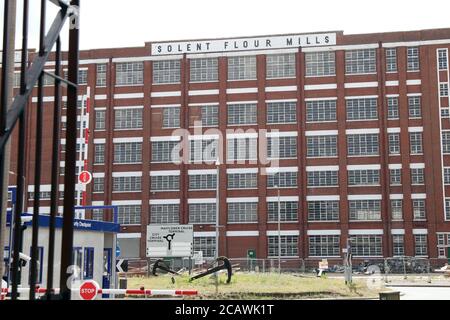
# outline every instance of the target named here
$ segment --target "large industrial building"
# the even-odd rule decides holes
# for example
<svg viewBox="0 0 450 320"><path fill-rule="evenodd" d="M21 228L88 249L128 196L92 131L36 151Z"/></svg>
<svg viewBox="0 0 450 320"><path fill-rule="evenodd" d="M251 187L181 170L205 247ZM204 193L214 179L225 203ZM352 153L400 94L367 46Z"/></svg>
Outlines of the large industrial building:
<svg viewBox="0 0 450 320"><path fill-rule="evenodd" d="M449 65L450 28L418 31L349 35L339 31L313 33L147 43L142 47L84 50L80 52L79 91L80 133L78 171L87 170L93 174L93 181L78 193L78 203L86 205L118 205L121 231L118 237L123 257L146 258L146 229L148 224L194 224L194 250L203 252L203 257L214 257L216 242L216 204L219 209L219 254L234 258L246 257L249 251L255 252L257 258L278 257L279 238L282 258L339 259L349 243L354 258L369 259L400 256L426 257L440 263L447 260L450 241L450 132ZM41 214L50 213L51 144L54 91L51 78L47 77L44 92L45 117ZM28 166L26 175L27 213L33 210L36 91L28 109L27 154ZM86 218L112 220L111 211L94 210L84 212ZM64 165L65 104L61 121L61 169ZM10 176L11 186L16 182L14 154ZM48 72L53 72L54 64L48 63Z"/></svg>

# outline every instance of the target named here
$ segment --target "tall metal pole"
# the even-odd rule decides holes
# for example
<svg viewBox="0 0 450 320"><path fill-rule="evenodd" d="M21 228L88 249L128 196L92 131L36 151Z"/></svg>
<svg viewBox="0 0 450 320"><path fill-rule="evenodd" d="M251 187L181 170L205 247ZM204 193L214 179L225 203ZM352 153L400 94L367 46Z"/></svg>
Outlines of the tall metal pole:
<svg viewBox="0 0 450 320"><path fill-rule="evenodd" d="M61 253L60 284L60 295L63 300L70 300L71 297L70 268L73 264L72 256L73 252L73 230L75 198L75 187L76 179L75 179L77 131L77 109L78 91L77 87L68 86L67 91L67 119L66 142L66 163L64 175L64 198L63 223ZM78 12L75 12L71 17L74 23L70 25L69 36L68 71L68 80L78 86L79 47L79 21ZM80 0L72 0L71 4L79 10Z"/></svg>
<svg viewBox="0 0 450 320"><path fill-rule="evenodd" d="M278 205L277 207L278 211L278 266L279 272L281 275L281 225L280 206L280 191L278 185L277 187Z"/></svg>
<svg viewBox="0 0 450 320"><path fill-rule="evenodd" d="M1 74L2 78L1 89L0 127L1 135L5 131L6 123L6 116L8 109L13 99L13 83L15 55L15 40L16 18L16 0L4 0L4 7L3 45L2 60L2 70ZM4 263L3 263L6 228L6 212L8 200L9 171L10 167L10 160L11 140L9 140L0 154L0 242L0 280L4 274ZM12 221L12 213L11 215L11 223ZM8 249L11 253L11 248Z"/></svg>
<svg viewBox="0 0 450 320"><path fill-rule="evenodd" d="M220 162L218 159L216 162L217 173L216 171L216 206L215 237L215 258L216 260L219 256L219 198L219 192ZM216 295L218 292L218 274L216 271L215 276Z"/></svg>

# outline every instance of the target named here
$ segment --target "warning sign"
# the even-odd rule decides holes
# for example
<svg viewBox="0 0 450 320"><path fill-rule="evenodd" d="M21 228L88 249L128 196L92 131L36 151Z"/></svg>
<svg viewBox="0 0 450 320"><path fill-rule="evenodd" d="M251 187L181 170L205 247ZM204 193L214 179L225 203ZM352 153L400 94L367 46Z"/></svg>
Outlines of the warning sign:
<svg viewBox="0 0 450 320"><path fill-rule="evenodd" d="M192 256L193 240L193 225L147 225L147 257L153 257L157 258L168 257L188 257Z"/></svg>

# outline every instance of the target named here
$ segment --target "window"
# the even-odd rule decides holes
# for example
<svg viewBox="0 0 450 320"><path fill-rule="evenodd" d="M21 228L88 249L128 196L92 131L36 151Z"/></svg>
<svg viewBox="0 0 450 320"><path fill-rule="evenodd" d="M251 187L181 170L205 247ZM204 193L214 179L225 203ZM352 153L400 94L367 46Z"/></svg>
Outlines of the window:
<svg viewBox="0 0 450 320"><path fill-rule="evenodd" d="M396 48L388 48L385 50L386 58L386 71L389 72L397 72L397 53Z"/></svg>
<svg viewBox="0 0 450 320"><path fill-rule="evenodd" d="M180 186L180 176L178 175L152 175L150 180L150 190L153 191L174 191L179 190Z"/></svg>
<svg viewBox="0 0 450 320"><path fill-rule="evenodd" d="M367 170L349 170L348 173L348 185L353 186L358 186L379 185L380 183L380 170L376 169L371 169Z"/></svg>
<svg viewBox="0 0 450 320"><path fill-rule="evenodd" d="M218 126L218 106L216 105L206 105L201 107L201 122L202 126Z"/></svg>
<svg viewBox="0 0 450 320"><path fill-rule="evenodd" d="M308 221L339 221L339 201L331 200L327 200L323 201L308 201Z"/></svg>
<svg viewBox="0 0 450 320"><path fill-rule="evenodd" d="M448 83L441 83L440 86L440 96L443 97L447 97L449 96L449 92Z"/></svg>
<svg viewBox="0 0 450 320"><path fill-rule="evenodd" d="M347 120L369 120L378 118L377 105L377 100L372 98L364 98L360 99L350 99L346 100L346 106Z"/></svg>
<svg viewBox="0 0 450 320"><path fill-rule="evenodd" d="M190 59L190 82L209 82L218 80L218 58L201 58L197 59Z"/></svg>
<svg viewBox="0 0 450 320"><path fill-rule="evenodd" d="M214 203L196 203L194 204L189 204L189 223L193 224L195 223L202 224L208 224L215 223L216 219L216 204Z"/></svg>
<svg viewBox="0 0 450 320"><path fill-rule="evenodd" d="M104 177L94 177L93 180L93 192L104 192Z"/></svg>
<svg viewBox="0 0 450 320"><path fill-rule="evenodd" d="M163 128L179 128L180 126L180 108L178 107L165 107L167 108L163 108Z"/></svg>
<svg viewBox="0 0 450 320"><path fill-rule="evenodd" d="M104 218L103 214L105 212L101 209L93 209L92 212L92 220L99 221L104 221Z"/></svg>
<svg viewBox="0 0 450 320"><path fill-rule="evenodd" d="M392 199L394 200L390 200L391 216L394 221L398 220L402 220L403 218L402 203L404 202L400 199Z"/></svg>
<svg viewBox="0 0 450 320"><path fill-rule="evenodd" d="M306 112L307 122L317 122L332 121L336 121L336 100L319 100L315 101L306 101Z"/></svg>
<svg viewBox="0 0 450 320"><path fill-rule="evenodd" d="M163 60L159 61L153 61L153 84L177 83L181 82L180 81L180 60Z"/></svg>
<svg viewBox="0 0 450 320"><path fill-rule="evenodd" d="M127 85L139 85L143 84L143 62L127 62L123 63L116 63L116 85L120 86Z"/></svg>
<svg viewBox="0 0 450 320"><path fill-rule="evenodd" d="M95 130L105 130L106 110L98 110L96 111L95 112Z"/></svg>
<svg viewBox="0 0 450 320"><path fill-rule="evenodd" d="M83 275L83 279L93 279L94 271L94 248L90 247L86 247L85 249L84 247L84 262Z"/></svg>
<svg viewBox="0 0 450 320"><path fill-rule="evenodd" d="M179 141L152 141L151 156L152 162L170 162L179 160L179 150L180 148Z"/></svg>
<svg viewBox="0 0 450 320"><path fill-rule="evenodd" d="M279 188L284 188L297 187L298 176L298 172L279 172L277 173L268 174L267 177L267 188L272 188L276 187Z"/></svg>
<svg viewBox="0 0 450 320"><path fill-rule="evenodd" d="M239 222L243 223L248 222L258 222L257 213L258 202L231 202L227 204L228 216L228 222L231 223Z"/></svg>
<svg viewBox="0 0 450 320"><path fill-rule="evenodd" d="M79 69L78 74L78 83L79 85L83 85L87 84L87 69ZM54 83L54 79L48 80L52 84Z"/></svg>
<svg viewBox="0 0 450 320"><path fill-rule="evenodd" d="M397 168L395 169L389 169L390 181L390 185L401 185L401 169L397 169Z"/></svg>
<svg viewBox="0 0 450 320"><path fill-rule="evenodd" d="M444 183L445 185L449 185L450 183L450 167L445 167L444 170Z"/></svg>
<svg viewBox="0 0 450 320"><path fill-rule="evenodd" d="M179 204L150 204L150 224L174 224L179 223Z"/></svg>
<svg viewBox="0 0 450 320"><path fill-rule="evenodd" d="M139 205L122 205L118 206L118 223L124 225L137 225L141 223L141 206Z"/></svg>
<svg viewBox="0 0 450 320"><path fill-rule="evenodd" d="M296 123L297 119L296 112L296 102L274 102L270 103L267 103L267 124L288 123Z"/></svg>
<svg viewBox="0 0 450 320"><path fill-rule="evenodd" d="M142 143L138 142L129 142L127 143L114 143L114 163L140 163L142 160Z"/></svg>
<svg viewBox="0 0 450 320"><path fill-rule="evenodd" d="M280 201L280 221L285 222L294 222L298 220L298 201ZM272 202L267 202L267 208L268 222L278 222L278 201L274 201Z"/></svg>
<svg viewBox="0 0 450 320"><path fill-rule="evenodd" d="M450 199L448 198L446 198L445 201L445 220L450 220ZM450 243L449 244L450 246Z"/></svg>
<svg viewBox="0 0 450 320"><path fill-rule="evenodd" d="M204 139L200 140L196 139L197 140L190 140L190 161L193 163L202 163L208 161L215 161L218 157L217 153L218 149L218 139L207 139L209 140Z"/></svg>
<svg viewBox="0 0 450 320"><path fill-rule="evenodd" d="M426 220L426 216L425 199L414 199L412 200L413 208L413 216L414 220L419 221L421 221Z"/></svg>
<svg viewBox="0 0 450 320"><path fill-rule="evenodd" d="M340 235L315 235L313 236L309 236L309 257L340 257Z"/></svg>
<svg viewBox="0 0 450 320"><path fill-rule="evenodd" d="M101 143L102 144L94 144L94 164L104 164L105 160L105 144Z"/></svg>
<svg viewBox="0 0 450 320"><path fill-rule="evenodd" d="M256 56L241 56L237 57L228 57L228 80L251 80L256 79Z"/></svg>
<svg viewBox="0 0 450 320"><path fill-rule="evenodd" d="M357 256L367 257L372 256L382 256L382 236L378 235L356 235L350 236L351 246L351 251L352 255Z"/></svg>
<svg viewBox="0 0 450 320"><path fill-rule="evenodd" d="M280 54L276 55L266 55L266 79L280 78L295 77L296 72L295 71L295 54Z"/></svg>
<svg viewBox="0 0 450 320"><path fill-rule="evenodd" d="M376 155L378 155L379 151L379 143L378 134L351 134L347 136L347 143L348 155L351 156Z"/></svg>
<svg viewBox="0 0 450 320"><path fill-rule="evenodd" d="M51 198L51 191L40 191L39 194L39 199L44 200L50 200ZM35 193L33 192L28 192L29 200L30 200L34 199Z"/></svg>
<svg viewBox="0 0 450 320"><path fill-rule="evenodd" d="M288 136L286 137L268 137L267 141L268 145L268 158L297 158L297 137L292 137Z"/></svg>
<svg viewBox="0 0 450 320"><path fill-rule="evenodd" d="M257 160L257 138L234 138L232 139L227 139L227 156L228 160Z"/></svg>
<svg viewBox="0 0 450 320"><path fill-rule="evenodd" d="M96 86L99 87L106 87L107 81L107 64L97 64L96 67Z"/></svg>
<svg viewBox="0 0 450 320"><path fill-rule="evenodd" d="M424 184L424 169L422 168L411 168L411 182L414 186L415 185L419 184L420 185Z"/></svg>
<svg viewBox="0 0 450 320"><path fill-rule="evenodd" d="M416 96L412 97L408 97L408 102L409 118L420 118L421 116L421 97L419 96Z"/></svg>
<svg viewBox="0 0 450 320"><path fill-rule="evenodd" d="M419 56L419 48L417 47L408 47L407 50L407 70L410 71L418 71L420 67Z"/></svg>
<svg viewBox="0 0 450 320"><path fill-rule="evenodd" d="M353 74L372 73L376 73L376 53L375 49L364 49L360 50L351 50L345 52L345 62L346 74Z"/></svg>
<svg viewBox="0 0 450 320"><path fill-rule="evenodd" d="M307 183L308 187L338 186L338 171L309 171L311 172L307 172Z"/></svg>
<svg viewBox="0 0 450 320"><path fill-rule="evenodd" d="M442 131L442 139L443 153L446 154L450 154L450 131Z"/></svg>
<svg viewBox="0 0 450 320"><path fill-rule="evenodd" d="M257 113L256 104L231 104L227 106L228 111L227 113L228 121L228 125L257 124Z"/></svg>
<svg viewBox="0 0 450 320"><path fill-rule="evenodd" d="M193 242L193 251L201 251L204 258L214 258L215 256L216 245L216 241L215 237L194 237Z"/></svg>
<svg viewBox="0 0 450 320"><path fill-rule="evenodd" d="M189 175L189 190L216 190L217 186L217 175L215 174L196 174L194 175Z"/></svg>
<svg viewBox="0 0 450 320"><path fill-rule="evenodd" d="M422 134L421 132L411 132L409 133L410 141L410 153L413 154L421 154L423 153Z"/></svg>
<svg viewBox="0 0 450 320"><path fill-rule="evenodd" d="M75 274L77 278L81 278L81 273L83 265L82 262L82 248L77 247L73 247L72 252L72 262L75 268L72 270L74 270L74 276ZM75 272L75 269L76 270L78 271Z"/></svg>
<svg viewBox="0 0 450 320"><path fill-rule="evenodd" d="M337 156L337 136L328 135L324 136L307 136L307 157L333 157Z"/></svg>
<svg viewBox="0 0 450 320"><path fill-rule="evenodd" d="M142 180L140 176L125 176L121 177L113 177L113 192L134 192L141 191L141 180Z"/></svg>
<svg viewBox="0 0 450 320"><path fill-rule="evenodd" d="M228 173L227 176L227 185L228 189L250 189L257 188L257 173Z"/></svg>
<svg viewBox="0 0 450 320"><path fill-rule="evenodd" d="M425 234L415 234L414 237L415 251L415 255L418 256L427 256L427 235Z"/></svg>
<svg viewBox="0 0 450 320"><path fill-rule="evenodd" d="M399 155L400 153L400 134L398 133L388 133L389 155Z"/></svg>
<svg viewBox="0 0 450 320"><path fill-rule="evenodd" d="M268 236L268 256L271 257L283 256L286 257L294 257L298 256L298 236L294 235L290 236L283 236L283 235L279 237L275 236ZM282 249L279 255L279 247ZM280 237L280 247L279 244L279 239Z"/></svg>
<svg viewBox="0 0 450 320"><path fill-rule="evenodd" d="M381 220L381 200L349 200L349 210L350 220L361 221L372 221Z"/></svg>
<svg viewBox="0 0 450 320"><path fill-rule="evenodd" d="M325 51L323 52L319 52L305 53L306 76L330 76L335 75L335 51Z"/></svg>
<svg viewBox="0 0 450 320"><path fill-rule="evenodd" d="M115 110L115 129L141 129L143 126L143 108L134 108L132 109L123 109Z"/></svg>
<svg viewBox="0 0 450 320"><path fill-rule="evenodd" d="M445 107L441 108L441 116L442 118L446 118L450 117L450 111L448 107Z"/></svg>
<svg viewBox="0 0 450 320"><path fill-rule="evenodd" d="M394 235L392 236L393 248L393 256L404 256L405 252L404 251L404 235Z"/></svg>
<svg viewBox="0 0 450 320"><path fill-rule="evenodd" d="M447 49L439 49L438 52L438 60L439 70L447 70L448 68L448 53Z"/></svg>
<svg viewBox="0 0 450 320"><path fill-rule="evenodd" d="M399 118L399 114L398 99L397 97L388 97L387 99L388 115L388 119L397 119Z"/></svg>

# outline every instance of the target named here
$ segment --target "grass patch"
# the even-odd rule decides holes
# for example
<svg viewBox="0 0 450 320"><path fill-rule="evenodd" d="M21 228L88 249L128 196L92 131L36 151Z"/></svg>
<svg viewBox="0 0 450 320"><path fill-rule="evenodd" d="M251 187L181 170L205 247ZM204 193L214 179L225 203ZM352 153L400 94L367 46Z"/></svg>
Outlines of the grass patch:
<svg viewBox="0 0 450 320"><path fill-rule="evenodd" d="M297 299L320 298L346 298L365 297L370 298L378 296L378 291L373 289L368 288L364 280L355 280L351 286L346 286L343 279L329 278L325 277L319 278L312 276L305 276L290 274L252 273L237 273L233 275L230 285L226 283L226 277L223 273L219 277L219 282L218 291L216 292L215 280L212 276L208 276L189 282L189 275L175 276L175 284L173 284L169 275L163 275L155 277L136 277L128 278L128 288L135 288L144 287L148 289L194 289L199 291L199 295L195 299Z"/></svg>

